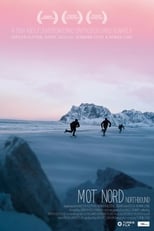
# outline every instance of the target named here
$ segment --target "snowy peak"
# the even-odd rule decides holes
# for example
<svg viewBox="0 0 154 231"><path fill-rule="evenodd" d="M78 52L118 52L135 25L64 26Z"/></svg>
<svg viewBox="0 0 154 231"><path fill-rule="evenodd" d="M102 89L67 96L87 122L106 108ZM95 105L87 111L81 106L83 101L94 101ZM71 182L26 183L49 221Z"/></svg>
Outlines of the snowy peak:
<svg viewBox="0 0 154 231"><path fill-rule="evenodd" d="M87 103L85 104L81 104L78 108L78 109L80 112L80 117L83 118L87 118L91 119L98 118L104 116L110 116L111 114L111 112L105 107L92 104L87 104Z"/></svg>
<svg viewBox="0 0 154 231"><path fill-rule="evenodd" d="M127 120L131 120L130 121L135 123L146 122L146 118L144 114L145 113L139 112L141 111L137 111L133 109L131 110L126 110L122 111L122 114L127 118L129 119Z"/></svg>
<svg viewBox="0 0 154 231"><path fill-rule="evenodd" d="M60 120L64 122L68 122L72 120L77 119L81 121L88 122L93 121L97 120L96 121L101 119L107 117L110 119L114 120L114 119L109 109L105 107L96 105L94 104L83 103L79 106L72 106L71 110L66 114L63 116L62 116Z"/></svg>
<svg viewBox="0 0 154 231"><path fill-rule="evenodd" d="M122 123L123 124L129 126L146 126L146 125L150 126L154 125L154 113L152 112L146 112L142 113L141 111L133 110L135 109L129 110L123 110L122 112L118 113L115 114L111 113L109 109L105 107L96 105L94 104L83 103L79 106L72 106L71 110L59 119L63 122L69 122L75 119L77 119L84 123L91 124L100 124L102 120L106 117L111 121L112 125L113 126L117 126Z"/></svg>

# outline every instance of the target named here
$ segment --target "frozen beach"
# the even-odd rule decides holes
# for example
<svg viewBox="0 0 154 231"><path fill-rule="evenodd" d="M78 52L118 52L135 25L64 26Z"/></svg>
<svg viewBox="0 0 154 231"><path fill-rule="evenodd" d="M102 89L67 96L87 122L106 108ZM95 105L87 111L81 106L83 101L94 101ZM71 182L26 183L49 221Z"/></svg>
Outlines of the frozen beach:
<svg viewBox="0 0 154 231"><path fill-rule="evenodd" d="M71 204L72 199L76 204L76 198L74 198L74 189L80 187L81 184L86 187L93 187L98 179L97 170L99 169L103 170L107 168L111 168L106 176L107 181L109 182L114 174L115 174L113 169L123 172L134 179L150 186L154 187L154 176L153 172L154 160L153 156L154 144L154 127L126 127L122 133L120 134L117 127L108 128L106 135L104 138L99 125L82 125L77 130L76 137L73 137L71 133L64 133L64 130L70 125L58 122L24 121L20 121L0 120L0 152L3 150L5 141L11 136L16 136L24 139L33 151L40 162L42 168L46 174L63 206L66 202ZM21 223L15 226L16 230L24 230L23 227L27 227L31 231L42 227L43 231L49 230L49 228L40 220L32 216L23 215L19 213L10 212L0 212L0 228L3 230L10 231L13 217L18 220L21 219ZM125 191L126 195L147 196L152 197L153 189L152 191L143 187L134 189L133 188ZM103 230L102 218L98 222L88 223L94 231L99 229ZM65 230L71 231L76 223L71 223L71 220L68 224L69 226ZM80 223L76 230L81 230L81 227L85 227L85 224ZM117 226L116 231L124 230ZM136 230L133 224L130 230ZM153 214L153 205L152 206L151 211ZM33 185L29 185L33 190ZM84 229L88 231L88 226ZM143 231L148 228L142 228ZM6 226L8 222L10 226ZM151 227L147 230L151 231Z"/></svg>
<svg viewBox="0 0 154 231"><path fill-rule="evenodd" d="M52 183L59 197L63 199L67 190L72 187L88 180L92 181L96 179L96 173L97 169L105 169L106 167L110 167L122 171L138 180L139 180L151 186L154 186L154 176L153 172L154 160L153 156L154 144L154 128L143 127L131 128L126 127L120 135L116 127L109 128L105 137L103 137L99 126L89 125L83 125L77 130L76 137L72 137L71 133L64 134L64 131L69 125L58 122L21 121L7 121L4 123L0 123L0 145L11 135L15 135L24 138L28 143L39 159L43 169Z"/></svg>

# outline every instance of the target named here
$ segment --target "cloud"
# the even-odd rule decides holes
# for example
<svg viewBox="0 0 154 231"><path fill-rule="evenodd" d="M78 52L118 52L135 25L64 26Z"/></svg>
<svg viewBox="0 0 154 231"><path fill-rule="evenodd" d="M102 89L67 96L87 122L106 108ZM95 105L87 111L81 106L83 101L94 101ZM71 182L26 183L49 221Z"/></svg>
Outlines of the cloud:
<svg viewBox="0 0 154 231"><path fill-rule="evenodd" d="M132 91L133 95L134 95L140 99L138 100L142 100L142 102L145 102L154 107L154 103L152 99L154 99L154 85L150 85L152 86L144 86L140 87L133 92Z"/></svg>
<svg viewBox="0 0 154 231"><path fill-rule="evenodd" d="M67 99L68 98L72 95L73 91L73 89L72 89L68 87L67 88L67 84L68 83L64 84L60 82L50 82L47 84L42 84L42 86L38 87L37 90L38 92L42 93L48 97L51 97L55 99L55 100L59 99L63 99L63 98Z"/></svg>

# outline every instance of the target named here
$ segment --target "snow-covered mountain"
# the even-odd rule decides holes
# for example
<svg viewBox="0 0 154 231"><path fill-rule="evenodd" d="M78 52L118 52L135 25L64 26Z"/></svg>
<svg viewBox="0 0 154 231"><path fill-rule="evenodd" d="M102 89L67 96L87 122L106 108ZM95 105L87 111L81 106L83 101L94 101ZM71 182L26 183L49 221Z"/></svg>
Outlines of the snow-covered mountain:
<svg viewBox="0 0 154 231"><path fill-rule="evenodd" d="M115 120L112 114L108 108L101 106L100 106L93 104L83 103L79 106L72 106L71 110L66 114L63 116L62 116L60 120L64 122L68 122L75 119L75 118L86 123L91 123L96 124L101 122L103 117L104 118L106 117L109 119L113 122Z"/></svg>
<svg viewBox="0 0 154 231"><path fill-rule="evenodd" d="M83 103L79 106L72 106L71 110L66 114L61 117L60 121L65 122L69 122L75 119L77 119L81 121L79 122L94 124L100 124L102 120L106 117L110 120L113 126L117 126L121 123L128 126L139 126L150 125L150 126L154 125L154 112L146 112L142 113L141 111L137 111L133 109L131 110L123 110L122 112L114 114L107 108L102 106L100 106L93 104Z"/></svg>
<svg viewBox="0 0 154 231"><path fill-rule="evenodd" d="M114 118L118 123L122 123L126 125L132 125L130 126L137 125L142 125L140 126L147 125L154 125L154 113L152 112L146 112L142 113L141 111L137 111L133 109L131 110L123 110L121 113L113 114Z"/></svg>

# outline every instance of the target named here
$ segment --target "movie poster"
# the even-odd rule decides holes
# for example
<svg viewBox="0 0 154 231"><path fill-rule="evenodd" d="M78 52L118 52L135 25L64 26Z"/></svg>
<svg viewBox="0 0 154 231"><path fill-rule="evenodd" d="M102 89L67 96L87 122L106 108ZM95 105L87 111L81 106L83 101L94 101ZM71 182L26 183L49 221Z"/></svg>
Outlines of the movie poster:
<svg viewBox="0 0 154 231"><path fill-rule="evenodd" d="M0 5L0 65L1 69L0 78L0 231L100 231L153 231L154 209L153 197L154 193L154 100L154 43L154 1L150 0L101 0L87 0L83 1L71 0L5 0L1 0Z"/></svg>

